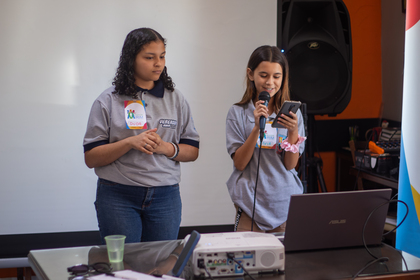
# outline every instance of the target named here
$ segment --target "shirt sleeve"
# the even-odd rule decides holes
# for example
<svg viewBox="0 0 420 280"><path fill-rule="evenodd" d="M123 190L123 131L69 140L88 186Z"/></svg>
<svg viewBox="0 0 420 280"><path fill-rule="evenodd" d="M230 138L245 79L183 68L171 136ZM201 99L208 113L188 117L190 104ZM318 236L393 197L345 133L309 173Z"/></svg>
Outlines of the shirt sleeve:
<svg viewBox="0 0 420 280"><path fill-rule="evenodd" d="M87 125L87 127L83 143L84 148L84 152L88 151L92 149L97 146L103 145L109 143L109 130L110 116L109 112L101 102L96 99L92 106Z"/></svg>
<svg viewBox="0 0 420 280"><path fill-rule="evenodd" d="M303 116L299 108L297 112L298 118L298 132L299 136L305 137L305 129L304 125ZM299 154L302 154L304 152L306 140L299 145Z"/></svg>
<svg viewBox="0 0 420 280"><path fill-rule="evenodd" d="M236 151L240 147L245 143L246 139L244 123L244 114L239 113L245 111L241 107L234 105L229 109L226 120L226 145L227 151L231 157Z"/></svg>
<svg viewBox="0 0 420 280"><path fill-rule="evenodd" d="M183 108L182 112L183 124L184 124L181 132L179 144L186 144L199 148L199 135L195 127L193 118L190 107L186 99L184 97L183 102Z"/></svg>

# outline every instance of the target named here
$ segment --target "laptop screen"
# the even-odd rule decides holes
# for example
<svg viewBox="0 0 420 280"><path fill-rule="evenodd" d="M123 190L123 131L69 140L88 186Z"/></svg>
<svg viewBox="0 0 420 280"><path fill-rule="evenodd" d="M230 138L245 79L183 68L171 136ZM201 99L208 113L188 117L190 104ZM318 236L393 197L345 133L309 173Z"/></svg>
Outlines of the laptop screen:
<svg viewBox="0 0 420 280"><path fill-rule="evenodd" d="M370 217L364 233L365 240L367 245L378 245L381 243L388 206L386 202L390 200L392 189L376 189L374 190L367 190L340 192L314 193L297 195L292 195L290 203L284 239L285 251L294 251L363 246L363 228L367 219L373 210L381 205Z"/></svg>

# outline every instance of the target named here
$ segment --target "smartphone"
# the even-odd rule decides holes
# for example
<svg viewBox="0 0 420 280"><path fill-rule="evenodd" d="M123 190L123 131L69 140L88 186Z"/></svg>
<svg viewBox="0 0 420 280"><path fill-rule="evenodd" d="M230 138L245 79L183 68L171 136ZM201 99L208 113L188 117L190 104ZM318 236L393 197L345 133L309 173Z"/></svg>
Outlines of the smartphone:
<svg viewBox="0 0 420 280"><path fill-rule="evenodd" d="M282 114L286 115L290 117L291 117L289 113L291 111L295 114L301 105L301 102L299 101L285 101L279 111L279 112L275 118L275 119L272 124L272 127L279 128L283 128L285 127L281 124L277 122L277 119L281 117Z"/></svg>
<svg viewBox="0 0 420 280"><path fill-rule="evenodd" d="M189 238L180 254L180 255L177 261L174 266L173 270L172 271L173 276L178 277L180 276L191 255L193 252L200 238L200 234L197 231L193 230L189 237Z"/></svg>

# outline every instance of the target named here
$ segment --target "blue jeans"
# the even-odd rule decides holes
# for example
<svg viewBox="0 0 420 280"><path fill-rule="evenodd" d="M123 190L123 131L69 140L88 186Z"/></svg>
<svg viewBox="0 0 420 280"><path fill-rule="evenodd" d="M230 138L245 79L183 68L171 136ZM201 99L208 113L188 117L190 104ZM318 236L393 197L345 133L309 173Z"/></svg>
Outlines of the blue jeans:
<svg viewBox="0 0 420 280"><path fill-rule="evenodd" d="M104 237L108 235L121 234L126 236L126 243L147 241L174 240L178 238L179 227L181 220L181 210L182 206L178 184L170 186L154 187L146 187L132 186L120 184L98 178L97 191L95 205L100 233L103 244L105 244Z"/></svg>

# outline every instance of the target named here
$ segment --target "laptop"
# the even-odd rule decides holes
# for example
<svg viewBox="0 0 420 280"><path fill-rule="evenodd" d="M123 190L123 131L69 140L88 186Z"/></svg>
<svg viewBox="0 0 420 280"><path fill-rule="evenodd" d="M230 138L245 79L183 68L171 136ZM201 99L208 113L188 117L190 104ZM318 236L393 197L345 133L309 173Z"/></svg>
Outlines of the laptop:
<svg viewBox="0 0 420 280"><path fill-rule="evenodd" d="M286 252L295 251L363 246L363 228L368 217L375 208L379 207L371 216L367 224L364 236L367 245L377 245L381 244L385 221L389 204L385 202L390 200L392 189L376 189L374 190L366 190L339 192L315 193L296 195L292 195L290 202L286 230L283 241Z"/></svg>

